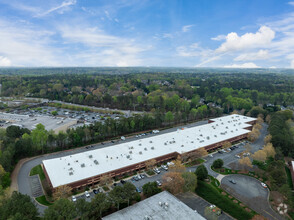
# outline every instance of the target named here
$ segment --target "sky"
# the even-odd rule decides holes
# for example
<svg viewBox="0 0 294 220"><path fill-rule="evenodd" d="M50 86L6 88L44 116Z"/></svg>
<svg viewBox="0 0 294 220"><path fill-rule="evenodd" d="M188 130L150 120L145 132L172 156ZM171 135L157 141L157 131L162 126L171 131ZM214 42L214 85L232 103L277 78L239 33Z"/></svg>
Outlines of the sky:
<svg viewBox="0 0 294 220"><path fill-rule="evenodd" d="M89 67L110 66L114 67L137 66L187 67L284 68L294 68L294 1L273 0L151 0L9 0L0 0L0 67L68 67L85 66Z"/></svg>

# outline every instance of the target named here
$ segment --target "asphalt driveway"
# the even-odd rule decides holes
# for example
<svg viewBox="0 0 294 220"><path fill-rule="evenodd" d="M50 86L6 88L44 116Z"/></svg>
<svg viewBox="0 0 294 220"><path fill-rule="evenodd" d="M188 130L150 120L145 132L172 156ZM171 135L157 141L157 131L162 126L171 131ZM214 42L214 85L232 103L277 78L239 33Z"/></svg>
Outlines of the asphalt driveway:
<svg viewBox="0 0 294 220"><path fill-rule="evenodd" d="M275 219L273 220L284 219L280 215L273 211L270 206L268 200L269 192L268 188L264 188L259 180L249 176L243 175L231 174L233 175L228 175L223 178L221 182L221 188L223 189L236 198L248 206L252 209L261 214L268 219ZM235 184L229 181L234 179Z"/></svg>

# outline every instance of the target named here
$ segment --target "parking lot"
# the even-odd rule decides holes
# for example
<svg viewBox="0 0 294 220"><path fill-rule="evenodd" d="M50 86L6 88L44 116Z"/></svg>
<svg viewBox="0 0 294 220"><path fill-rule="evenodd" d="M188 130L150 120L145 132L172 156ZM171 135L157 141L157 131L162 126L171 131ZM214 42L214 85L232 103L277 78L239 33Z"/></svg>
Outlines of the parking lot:
<svg viewBox="0 0 294 220"><path fill-rule="evenodd" d="M58 108L47 106L43 106L37 108L17 109L9 113L0 112L0 126L5 128L11 125L16 125L20 127L27 128L31 130L35 128L37 124L41 123L45 126L46 130L51 130L58 131L62 130L64 131L68 128L75 128L79 126L88 125L92 124L99 121L103 123L106 117L109 117L114 119L118 119L123 116L119 114L101 113L80 111L70 110ZM55 115L52 115L52 112L55 112ZM125 114L124 117L128 117Z"/></svg>
<svg viewBox="0 0 294 220"><path fill-rule="evenodd" d="M272 210L268 202L268 198L269 192L268 188L264 187L259 180L255 179L255 178L243 175L239 175L233 174L235 175L229 175L224 177L221 182L221 188L222 188L233 196L238 199L242 202L247 205L252 209L259 213L260 213L268 219L282 219L282 217Z"/></svg>
<svg viewBox="0 0 294 220"><path fill-rule="evenodd" d="M189 192L185 193L183 193L176 195L176 197L192 209L197 211L198 213L204 217L205 217L205 213L204 212L205 208L211 205L210 203L193 193ZM223 212L217 219L222 220L231 220L235 218L233 218L227 214Z"/></svg>

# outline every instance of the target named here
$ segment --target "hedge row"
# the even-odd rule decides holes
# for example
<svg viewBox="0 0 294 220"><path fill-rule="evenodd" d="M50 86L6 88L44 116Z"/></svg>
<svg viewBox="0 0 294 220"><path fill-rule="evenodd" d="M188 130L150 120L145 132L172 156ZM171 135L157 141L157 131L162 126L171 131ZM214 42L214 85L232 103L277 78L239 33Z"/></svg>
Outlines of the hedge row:
<svg viewBox="0 0 294 220"><path fill-rule="evenodd" d="M246 220L251 219L254 215L254 214L250 212L250 213L245 210L237 204L227 197L222 195L215 187L202 181L199 181L196 189L196 193L203 198L209 202L215 205L220 208L225 212L229 214L233 217L239 220Z"/></svg>

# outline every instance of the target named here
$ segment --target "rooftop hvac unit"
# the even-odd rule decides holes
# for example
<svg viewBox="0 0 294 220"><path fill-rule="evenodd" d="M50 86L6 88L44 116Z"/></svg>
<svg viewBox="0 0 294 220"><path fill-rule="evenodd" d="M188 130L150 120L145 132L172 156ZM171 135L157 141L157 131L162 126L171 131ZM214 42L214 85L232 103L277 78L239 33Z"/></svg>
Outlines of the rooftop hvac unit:
<svg viewBox="0 0 294 220"><path fill-rule="evenodd" d="M69 172L70 177L72 174L73 176L73 172Z"/></svg>
<svg viewBox="0 0 294 220"><path fill-rule="evenodd" d="M77 162L78 162L78 160L74 161Z"/></svg>
<svg viewBox="0 0 294 220"><path fill-rule="evenodd" d="M167 145L166 141L164 144L165 145Z"/></svg>
<svg viewBox="0 0 294 220"><path fill-rule="evenodd" d="M89 155L89 158L93 158L93 155Z"/></svg>
<svg viewBox="0 0 294 220"><path fill-rule="evenodd" d="M128 158L126 159L130 159L130 155L125 156Z"/></svg>
<svg viewBox="0 0 294 220"><path fill-rule="evenodd" d="M151 149L154 150L155 149L152 145Z"/></svg>
<svg viewBox="0 0 294 220"><path fill-rule="evenodd" d="M139 143L139 147L140 146L143 144Z"/></svg>
<svg viewBox="0 0 294 220"><path fill-rule="evenodd" d="M68 163L68 167L70 164L71 163Z"/></svg>
<svg viewBox="0 0 294 220"><path fill-rule="evenodd" d="M97 165L100 163L96 160L94 160L94 163Z"/></svg>
<svg viewBox="0 0 294 220"><path fill-rule="evenodd" d="M144 150L147 151L147 148L145 146Z"/></svg>
<svg viewBox="0 0 294 220"><path fill-rule="evenodd" d="M205 138L208 140L211 138L208 136Z"/></svg>
<svg viewBox="0 0 294 220"><path fill-rule="evenodd" d="M132 154L132 151L129 151L129 154Z"/></svg>
<svg viewBox="0 0 294 220"><path fill-rule="evenodd" d="M214 137L217 137L217 135L214 135Z"/></svg>
<svg viewBox="0 0 294 220"><path fill-rule="evenodd" d="M149 143L152 143L152 140L150 140Z"/></svg>
<svg viewBox="0 0 294 220"><path fill-rule="evenodd" d="M184 145L181 145L181 147L184 147Z"/></svg>
<svg viewBox="0 0 294 220"><path fill-rule="evenodd" d="M85 166L84 162L83 164L82 162L81 167L84 168Z"/></svg>
<svg viewBox="0 0 294 220"><path fill-rule="evenodd" d="M139 151L140 156L142 153L142 151Z"/></svg>

